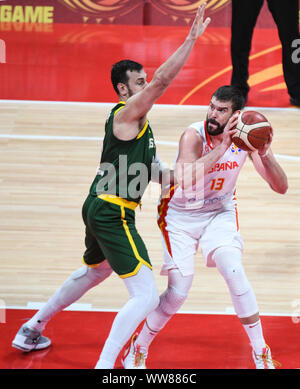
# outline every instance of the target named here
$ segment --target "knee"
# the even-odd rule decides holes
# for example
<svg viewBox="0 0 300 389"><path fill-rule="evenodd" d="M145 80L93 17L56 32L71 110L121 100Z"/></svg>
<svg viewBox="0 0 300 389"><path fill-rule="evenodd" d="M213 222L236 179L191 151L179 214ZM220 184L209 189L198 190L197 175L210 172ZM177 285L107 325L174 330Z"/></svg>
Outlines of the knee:
<svg viewBox="0 0 300 389"><path fill-rule="evenodd" d="M233 294L238 296L241 295L245 294L250 288L250 284L246 275L243 267L242 264L238 264L234 266L230 266L225 270L224 275L224 277L227 283L230 290Z"/></svg>
<svg viewBox="0 0 300 389"><path fill-rule="evenodd" d="M97 267L93 267L83 266L74 272L71 276L71 278L75 281L84 277L94 286L98 284L104 280L108 277L109 277L112 272L112 270L107 261L100 263Z"/></svg>
<svg viewBox="0 0 300 389"><path fill-rule="evenodd" d="M171 316L175 314L181 307L185 301L187 297L187 293L182 291L178 289L173 286L169 286L165 292L161 295L160 300L160 304L159 304L162 311L167 315Z"/></svg>
<svg viewBox="0 0 300 389"><path fill-rule="evenodd" d="M159 293L156 285L153 281L148 283L143 284L145 285L140 285L140 289L133 291L130 292L130 298L134 300L136 305L139 306L139 309L147 314L156 309L159 303Z"/></svg>
<svg viewBox="0 0 300 389"><path fill-rule="evenodd" d="M152 304L151 311L155 309L156 309L159 304L160 300L159 295L158 291L157 294L156 292L152 299L151 306Z"/></svg>
<svg viewBox="0 0 300 389"><path fill-rule="evenodd" d="M145 290L140 290L140 291L136 293L132 293L130 296L130 300L135 304L137 312L138 310L142 316L145 317L150 313L156 309L159 304L159 295L158 291L155 287L151 286Z"/></svg>
<svg viewBox="0 0 300 389"><path fill-rule="evenodd" d="M231 293L238 296L247 293L250 288L251 287L243 267L241 259L241 251L236 248L227 248L223 248L217 249L213 255L216 265L219 271L222 275L226 282L229 288Z"/></svg>
<svg viewBox="0 0 300 389"><path fill-rule="evenodd" d="M241 256L241 252L239 249L230 247L224 247L216 250L213 256L218 269L224 278L228 286L234 307L238 317L243 318L248 317L258 312L258 307L254 292L249 282L242 265Z"/></svg>
<svg viewBox="0 0 300 389"><path fill-rule="evenodd" d="M145 303L148 309L146 309L150 312L156 309L159 304L160 300L158 291L156 286L154 284L147 292L145 298Z"/></svg>
<svg viewBox="0 0 300 389"><path fill-rule="evenodd" d="M94 268L89 268L88 271L87 275L95 284L96 285L103 281L110 276L113 270L111 268L107 261L105 261L101 263L96 267Z"/></svg>

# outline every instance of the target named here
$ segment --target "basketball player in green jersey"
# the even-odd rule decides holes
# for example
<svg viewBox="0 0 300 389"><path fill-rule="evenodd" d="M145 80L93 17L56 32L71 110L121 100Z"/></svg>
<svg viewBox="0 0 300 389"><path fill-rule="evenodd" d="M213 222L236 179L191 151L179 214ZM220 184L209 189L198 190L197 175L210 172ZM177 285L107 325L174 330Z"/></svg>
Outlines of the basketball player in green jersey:
<svg viewBox="0 0 300 389"><path fill-rule="evenodd" d="M83 257L84 266L72 274L62 286L34 316L22 326L13 341L13 346L24 351L44 349L50 345L50 339L42 335L45 326L54 315L76 301L91 288L104 280L114 271L122 278L131 297L116 316L95 368L100 369L113 369L119 353L137 327L148 314L155 309L159 302L159 297L146 248L135 227L135 210L151 177L151 165L155 158L156 153L153 135L147 119L147 114L157 99L161 96L184 65L190 54L197 40L205 30L210 21L209 17L204 21L205 3L198 10L191 28L184 42L165 63L157 69L151 82L147 83L147 76L142 66L132 61L121 61L114 65L111 72L113 86L121 102L115 106L107 119L101 161L98 173L91 187L90 192L83 206L82 213L86 228L86 250ZM140 169L142 173L136 174Z"/></svg>

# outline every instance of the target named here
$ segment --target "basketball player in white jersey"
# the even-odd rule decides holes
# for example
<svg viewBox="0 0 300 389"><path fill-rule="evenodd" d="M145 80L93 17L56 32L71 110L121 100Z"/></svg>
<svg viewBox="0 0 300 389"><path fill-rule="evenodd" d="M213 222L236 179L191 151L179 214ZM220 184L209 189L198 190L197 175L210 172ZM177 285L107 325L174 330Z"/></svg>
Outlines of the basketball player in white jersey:
<svg viewBox="0 0 300 389"><path fill-rule="evenodd" d="M224 278L229 289L235 311L249 338L253 350L252 355L257 369L275 369L270 350L264 338L255 295L245 273L242 263L243 242L239 229L236 210L235 188L239 173L248 155L258 172L274 191L283 194L288 190L287 176L277 162L270 148L271 141L261 149L250 153L239 149L232 143L231 137L236 131L237 118L243 106L243 98L237 90L230 86L222 86L213 94L208 110L206 120L192 124L186 129L181 137L176 162L176 174L178 185L171 188L168 196L161 196L158 208L158 223L162 233L164 259L161 274L168 276L168 287L160 297L160 302L157 308L148 315L142 331L133 337L128 352L124 357L123 363L126 368L144 368L149 346L154 338L170 319L179 309L187 298L192 283L194 271L194 257L200 245L207 267L216 267Z"/></svg>

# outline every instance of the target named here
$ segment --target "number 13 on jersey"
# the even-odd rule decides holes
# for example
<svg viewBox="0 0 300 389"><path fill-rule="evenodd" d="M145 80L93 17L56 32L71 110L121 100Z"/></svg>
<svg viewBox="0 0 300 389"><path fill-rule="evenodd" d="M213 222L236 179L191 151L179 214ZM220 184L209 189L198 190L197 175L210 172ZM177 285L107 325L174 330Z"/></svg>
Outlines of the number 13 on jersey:
<svg viewBox="0 0 300 389"><path fill-rule="evenodd" d="M215 190L219 191L222 190L225 179L223 178L218 178L216 179L212 179L211 183L210 190Z"/></svg>

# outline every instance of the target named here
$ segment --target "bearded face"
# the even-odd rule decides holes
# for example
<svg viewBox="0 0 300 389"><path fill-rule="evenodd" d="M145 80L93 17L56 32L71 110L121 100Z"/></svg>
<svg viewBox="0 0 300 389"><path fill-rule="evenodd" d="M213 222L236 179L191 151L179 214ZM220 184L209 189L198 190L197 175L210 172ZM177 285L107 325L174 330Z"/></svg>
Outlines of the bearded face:
<svg viewBox="0 0 300 389"><path fill-rule="evenodd" d="M227 121L225 124L221 125L217 120L212 118L210 119L208 118L208 114L206 118L207 127L207 131L211 136L215 136L223 133L225 127L227 123Z"/></svg>
<svg viewBox="0 0 300 389"><path fill-rule="evenodd" d="M222 134L227 123L233 113L232 108L232 101L220 101L213 96L209 106L206 118L207 130L209 135L216 136Z"/></svg>

